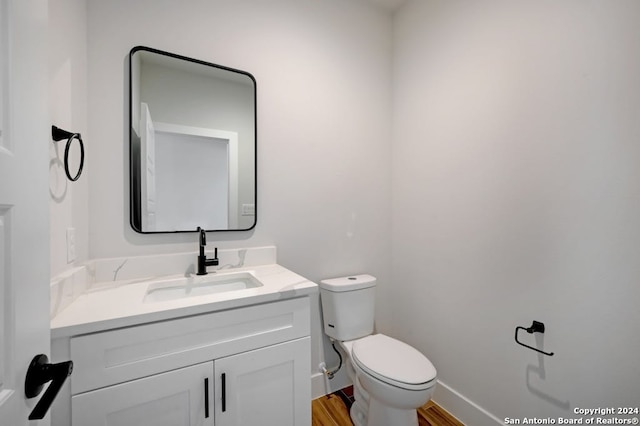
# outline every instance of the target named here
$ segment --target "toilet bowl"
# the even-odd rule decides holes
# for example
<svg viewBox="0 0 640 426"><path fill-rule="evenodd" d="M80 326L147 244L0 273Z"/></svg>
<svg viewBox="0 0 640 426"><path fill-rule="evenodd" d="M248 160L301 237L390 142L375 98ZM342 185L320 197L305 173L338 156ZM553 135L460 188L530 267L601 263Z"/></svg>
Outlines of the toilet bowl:
<svg viewBox="0 0 640 426"><path fill-rule="evenodd" d="M332 340L336 340L346 356L346 367L354 386L355 401L350 411L351 418L356 426L417 426L418 422L416 409L426 403L430 398L435 388L437 373L432 363L416 349L405 343L383 334L371 334L373 330L373 292L376 280L370 275L354 276L321 281L321 297L325 327L325 332Z"/></svg>
<svg viewBox="0 0 640 426"><path fill-rule="evenodd" d="M347 355L347 364L354 387L355 402L350 414L356 426L409 425L413 426L418 424L416 409L426 403L434 392L436 380L436 371L430 361L414 348L402 342L382 334L374 334L357 340L338 343Z"/></svg>

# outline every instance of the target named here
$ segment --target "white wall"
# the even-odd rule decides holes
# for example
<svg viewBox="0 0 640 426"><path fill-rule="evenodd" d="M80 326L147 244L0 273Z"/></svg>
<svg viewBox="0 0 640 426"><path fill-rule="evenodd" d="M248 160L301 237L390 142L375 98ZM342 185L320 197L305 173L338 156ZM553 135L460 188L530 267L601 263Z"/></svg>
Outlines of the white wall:
<svg viewBox="0 0 640 426"><path fill-rule="evenodd" d="M93 139L87 160L91 171L89 203L91 258L188 251L197 249L196 234L139 235L129 227L128 178L128 119L127 54L133 46L144 45L251 72L257 80L258 120L258 188L257 225L254 231L217 233L208 237L209 245L222 248L276 244L279 263L312 280L363 272L379 276L382 287L388 282L390 265L390 92L391 16L362 1L329 0L318 2L301 2L297 0L206 1L172 2L113 0L88 0L89 129ZM327 352L329 365L338 358L322 345L319 311L313 311L313 368Z"/></svg>
<svg viewBox="0 0 640 426"><path fill-rule="evenodd" d="M93 147L94 142L87 130L87 53L86 6L84 0L49 0L49 94L51 123L65 130L81 133L87 154ZM52 277L88 259L88 199L89 177L93 164L87 161L81 176L75 183L67 180L63 164L66 141L61 141L54 144L51 138L49 147L50 203L50 273ZM66 237L67 228L75 228L76 262L67 262ZM71 151L73 164L77 166L79 158L75 140ZM71 166L69 171L74 175L77 169Z"/></svg>
<svg viewBox="0 0 640 426"><path fill-rule="evenodd" d="M394 314L389 326L397 336L420 348L433 362L443 383L497 417L573 417L573 408L636 406L640 392L640 311L637 306L640 295L640 79L640 5L637 1L587 2L581 0L520 2L440 2L411 0L394 18L393 86L394 90L392 210L394 290L388 303ZM546 323L543 348L556 354L545 358L513 342L515 326L529 326L534 319ZM523 339L535 345L534 337L524 333ZM468 424L490 424L476 418Z"/></svg>

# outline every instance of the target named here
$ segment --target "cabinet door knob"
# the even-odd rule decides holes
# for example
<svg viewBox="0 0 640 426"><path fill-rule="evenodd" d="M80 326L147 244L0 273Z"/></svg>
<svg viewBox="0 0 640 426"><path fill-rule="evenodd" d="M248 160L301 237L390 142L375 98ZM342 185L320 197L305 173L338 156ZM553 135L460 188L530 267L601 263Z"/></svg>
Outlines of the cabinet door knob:
<svg viewBox="0 0 640 426"><path fill-rule="evenodd" d="M73 372L73 362L69 361L53 364L48 363L49 359L45 354L39 354L33 358L28 368L25 381L25 397L32 398L37 396L41 393L45 383L51 381L51 383L42 397L38 402L29 416L29 420L38 420L43 418L46 414L66 379Z"/></svg>

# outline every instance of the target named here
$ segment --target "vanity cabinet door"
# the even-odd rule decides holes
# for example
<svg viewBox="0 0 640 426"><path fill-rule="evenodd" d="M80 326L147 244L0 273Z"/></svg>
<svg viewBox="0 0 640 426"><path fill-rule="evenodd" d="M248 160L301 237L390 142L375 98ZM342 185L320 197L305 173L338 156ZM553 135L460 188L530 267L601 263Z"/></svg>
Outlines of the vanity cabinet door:
<svg viewBox="0 0 640 426"><path fill-rule="evenodd" d="M144 425L163 426L214 426L213 400L213 362L208 362L136 380L72 396L72 426L140 426ZM204 407L208 398L208 408Z"/></svg>
<svg viewBox="0 0 640 426"><path fill-rule="evenodd" d="M216 426L276 425L281 426L302 426L311 424L310 356L310 337L299 339L215 360L216 390Z"/></svg>

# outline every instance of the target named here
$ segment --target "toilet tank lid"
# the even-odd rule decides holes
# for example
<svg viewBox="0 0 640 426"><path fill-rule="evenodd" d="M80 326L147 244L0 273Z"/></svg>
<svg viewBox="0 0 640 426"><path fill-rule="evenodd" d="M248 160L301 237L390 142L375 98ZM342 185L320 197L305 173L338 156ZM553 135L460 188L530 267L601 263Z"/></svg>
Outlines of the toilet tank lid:
<svg viewBox="0 0 640 426"><path fill-rule="evenodd" d="M334 292L341 292L357 290L372 287L376 285L376 278L367 274L363 274L359 275L356 275L336 278L323 280L320 283L320 288L326 290Z"/></svg>

